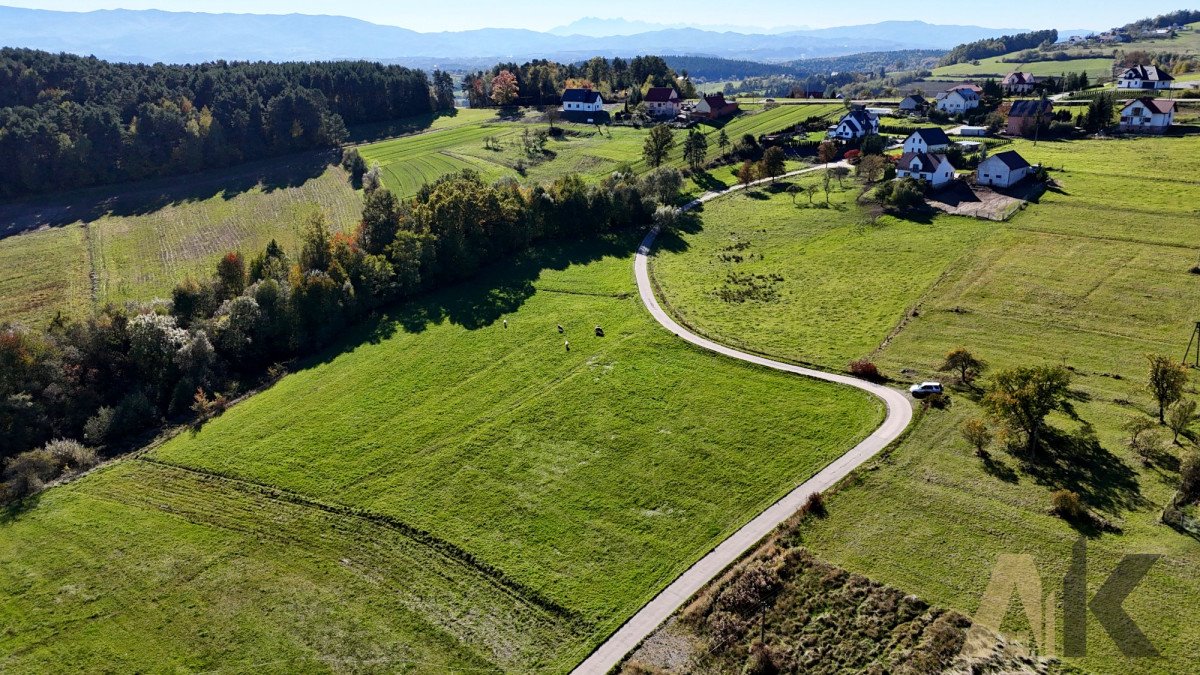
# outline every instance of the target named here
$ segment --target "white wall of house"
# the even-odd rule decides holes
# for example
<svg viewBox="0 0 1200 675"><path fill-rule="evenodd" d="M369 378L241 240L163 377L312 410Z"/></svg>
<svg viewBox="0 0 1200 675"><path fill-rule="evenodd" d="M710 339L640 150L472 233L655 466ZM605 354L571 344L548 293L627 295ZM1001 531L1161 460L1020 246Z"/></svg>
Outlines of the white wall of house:
<svg viewBox="0 0 1200 675"><path fill-rule="evenodd" d="M952 113L960 113L978 107L979 103L978 99L974 97L968 98L956 91L948 93L948 95L937 102L937 108L945 112Z"/></svg>
<svg viewBox="0 0 1200 675"><path fill-rule="evenodd" d="M1123 78L1118 81L1117 88L1122 89L1168 89L1172 86L1170 81L1150 81L1139 78Z"/></svg>
<svg viewBox="0 0 1200 675"><path fill-rule="evenodd" d="M603 103L602 99L598 99L595 103L588 103L570 102L563 105L564 110L572 111L597 112L603 109Z"/></svg>
<svg viewBox="0 0 1200 675"><path fill-rule="evenodd" d="M977 184L1004 188L1008 188L1024 179L1032 171L1032 167L1028 167L1012 170L1002 161L993 157L980 164L976 172Z"/></svg>
<svg viewBox="0 0 1200 675"><path fill-rule="evenodd" d="M913 133L904 141L903 151L906 153L922 153L931 152L940 153L945 151L949 147L946 145L939 145L929 146L919 134Z"/></svg>
<svg viewBox="0 0 1200 675"><path fill-rule="evenodd" d="M1120 129L1124 131L1151 133L1162 133L1174 123L1174 112L1162 113L1150 109L1144 104L1139 101L1133 101L1121 111Z"/></svg>
<svg viewBox="0 0 1200 675"><path fill-rule="evenodd" d="M953 166L947 161L943 161L937 167L924 167L917 161L907 169L899 169L896 174L900 178L909 177L926 182L936 188L941 187L952 181L955 175Z"/></svg>

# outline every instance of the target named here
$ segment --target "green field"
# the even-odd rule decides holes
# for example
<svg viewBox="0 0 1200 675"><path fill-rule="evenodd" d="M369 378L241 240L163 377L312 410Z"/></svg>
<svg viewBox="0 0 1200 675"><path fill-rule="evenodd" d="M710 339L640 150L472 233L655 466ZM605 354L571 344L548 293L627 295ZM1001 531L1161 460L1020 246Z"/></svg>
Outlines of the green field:
<svg viewBox="0 0 1200 675"><path fill-rule="evenodd" d="M311 213L321 213L334 230L351 229L361 216L361 200L341 168L327 166L328 155L307 155L180 179L155 181L121 189L106 188L0 206L0 221L27 225L47 222L50 227L0 239L0 261L7 263L0 281L0 321L13 320L40 326L57 312L80 317L105 304L168 298L173 285L185 277L209 278L220 255L239 249L248 257L274 239L294 254L300 226Z"/></svg>
<svg viewBox="0 0 1200 675"><path fill-rule="evenodd" d="M1094 82L1099 78L1112 79L1113 60L1109 58L1094 58L1065 60L1061 61L1053 60L1038 61L1025 63L1003 61L1013 55L979 59L978 65L968 62L935 68L932 72L932 77L969 78L983 78L990 77L998 79L1014 71L1020 71L1043 77L1060 75L1073 72L1086 72L1090 80Z"/></svg>
<svg viewBox="0 0 1200 675"><path fill-rule="evenodd" d="M516 168L523 163L526 168L525 180L548 182L570 173L577 173L594 182L625 166L641 174L649 169L642 157L643 144L648 130L629 127L610 127L600 131L585 125L565 125L568 134L549 140L545 158L531 159L523 154L522 131L546 127L534 123L531 115L530 121L510 122L495 121L426 135L395 139L365 146L361 152L369 164L380 164L386 186L401 195L412 195L424 183L442 173L468 168L478 171L489 181L506 176L522 179ZM746 134L758 136L783 129L813 116L838 117L844 109L838 104L782 105L768 111L753 105L723 127L732 142ZM719 129L700 126L708 138L710 160L721 154L717 143ZM677 146L669 159L669 165L683 167L682 148L683 132L676 131ZM717 170L712 177L717 183L729 185L734 181L728 170ZM711 189L716 183L706 182L705 189ZM702 190L693 184L691 190Z"/></svg>
<svg viewBox="0 0 1200 675"><path fill-rule="evenodd" d="M655 323L640 304L630 268L639 233L544 249L477 281L402 307L194 433L185 432L149 453L48 493L30 511L0 521L1 671L28 672L66 661L81 669L251 669L392 669L394 662L416 663L415 670L565 671L691 563L740 525L869 433L883 419L880 405L861 392L748 366L685 345Z"/></svg>
<svg viewBox="0 0 1200 675"><path fill-rule="evenodd" d="M678 315L723 338L739 330L742 344L787 358L816 360L839 368L846 357L876 348L875 359L885 373L906 381L949 378L935 370L948 349L964 344L996 368L1047 363L1071 367L1077 420L1058 414L1051 422L1061 430L1061 461L1026 465L994 446L991 465L979 461L958 435L958 423L980 413L972 392L955 392L950 411L931 411L889 458L862 472L828 499L831 517L815 523L804 536L804 544L833 563L949 607L974 613L999 553L1031 553L1038 562L1046 590L1059 590L1077 530L1050 514L1049 492L1064 487L1080 492L1091 508L1119 527L1120 533L1088 533L1090 590L1093 594L1124 553L1165 554L1124 605L1165 658L1123 659L1095 621L1089 618L1089 656L1068 663L1101 673L1184 672L1192 668L1200 643L1193 605L1200 592L1200 550L1194 540L1157 522L1179 479L1170 456L1149 467L1127 449L1121 424L1133 414L1148 414L1152 406L1145 386L1147 352L1181 355L1200 312L1200 277L1189 273L1200 249L1196 204L1200 204L1200 138L1173 138L1014 144L1028 160L1046 162L1061 185L1005 225L939 216L930 225L892 222L873 228L854 225L855 212L794 210L788 198L743 199L741 215L710 205L700 232L683 235L676 252L657 254L653 270L666 298ZM781 273L788 291L778 302L729 304L707 291L720 287L731 263L714 258L732 241L750 241L747 253L763 253L766 259L736 264L759 274ZM913 301L895 286L913 280L921 300L892 340L883 342ZM878 246L868 255L840 255L841 267L827 263L827 250L858 251L884 237L894 237L891 250ZM891 305L891 317L876 317L871 310ZM1139 185L1137 199L1130 199L1121 186ZM830 224L814 224L809 213L823 214ZM912 275L930 275L920 290ZM842 279L857 279L863 288L853 287ZM929 261L929 271L912 261Z"/></svg>

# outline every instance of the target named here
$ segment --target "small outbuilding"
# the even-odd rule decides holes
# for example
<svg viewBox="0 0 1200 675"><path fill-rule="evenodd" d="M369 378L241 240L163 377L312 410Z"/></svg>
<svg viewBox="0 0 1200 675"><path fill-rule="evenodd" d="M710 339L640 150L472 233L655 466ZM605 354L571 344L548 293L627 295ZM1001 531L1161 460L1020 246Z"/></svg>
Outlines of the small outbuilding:
<svg viewBox="0 0 1200 675"><path fill-rule="evenodd" d="M735 114L739 109L737 102L730 102L726 100L723 94L719 93L713 95L703 96L696 104L693 111L693 116L704 119L713 120L717 120Z"/></svg>
<svg viewBox="0 0 1200 675"><path fill-rule="evenodd" d="M976 180L979 185L991 186L1001 188L1008 188L1027 178L1033 172L1033 168L1017 151L1006 151L991 156L982 162L976 170Z"/></svg>
<svg viewBox="0 0 1200 675"><path fill-rule="evenodd" d="M919 94L911 94L903 99L900 103L898 107L901 112L910 113L918 113L922 112L928 108L929 103L924 97Z"/></svg>

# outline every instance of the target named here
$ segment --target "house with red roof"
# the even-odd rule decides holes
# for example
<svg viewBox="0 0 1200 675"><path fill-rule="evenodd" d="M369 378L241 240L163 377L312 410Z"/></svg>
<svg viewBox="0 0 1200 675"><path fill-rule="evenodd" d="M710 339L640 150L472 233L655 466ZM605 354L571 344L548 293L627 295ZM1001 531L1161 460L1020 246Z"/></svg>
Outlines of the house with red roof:
<svg viewBox="0 0 1200 675"><path fill-rule="evenodd" d="M645 94L644 101L650 114L655 117L668 117L673 118L679 114L681 106L681 100L676 90L672 87L653 87Z"/></svg>
<svg viewBox="0 0 1200 675"><path fill-rule="evenodd" d="M1126 102L1121 110L1119 128L1122 132L1137 133L1162 134L1166 132L1173 123L1176 109L1176 101L1149 97L1143 97Z"/></svg>
<svg viewBox="0 0 1200 675"><path fill-rule="evenodd" d="M723 94L719 93L713 95L703 96L694 108L693 116L701 119L716 120L732 115L738 111L740 106L735 102L727 102Z"/></svg>

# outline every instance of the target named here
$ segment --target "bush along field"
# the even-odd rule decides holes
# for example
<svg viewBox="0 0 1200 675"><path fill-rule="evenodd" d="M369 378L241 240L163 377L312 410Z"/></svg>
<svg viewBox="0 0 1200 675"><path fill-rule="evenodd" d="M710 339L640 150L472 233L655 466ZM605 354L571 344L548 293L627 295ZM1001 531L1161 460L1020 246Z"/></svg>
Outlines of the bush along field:
<svg viewBox="0 0 1200 675"><path fill-rule="evenodd" d="M677 199L679 178L667 191L661 171L641 180L615 177L593 187L567 176L545 189L487 184L474 174L442 178L402 209L386 190L370 191L358 231L337 236L318 218L306 224L294 262L278 245L248 256L225 255L211 278L175 286L170 308L147 306L36 332L6 327L0 345L8 369L0 383L27 406L2 412L7 507L0 519L1 669L36 672L63 661L124 669L260 667L285 671L350 663L349 667L562 671L570 667L683 570L737 528L871 432L882 418L882 406L863 393L736 363L683 345L646 315L628 270L654 201ZM72 444L37 444L63 434L116 450L163 416L195 421L148 450L87 473L96 456ZM229 394L262 383L267 389L231 406ZM140 635L129 643L113 637L132 624ZM292 357L291 375L266 364Z"/></svg>
<svg viewBox="0 0 1200 675"><path fill-rule="evenodd" d="M1005 224L941 215L919 222L872 216L832 191L830 209L809 207L806 194L764 191L742 199L740 219L717 203L708 205L701 226L655 256L652 269L662 295L677 316L703 331L782 358L844 368L848 359L869 359L887 376L904 383L936 379L950 386L948 401L933 404L905 440L826 497L829 516L798 529L799 543L826 561L971 616L978 610L1000 555L1031 554L1045 594L1055 593L1055 653L1063 655L1063 581L1079 539L1086 544L1087 598L1093 596L1126 553L1162 555L1122 605L1160 656L1136 659L1122 654L1128 635L1109 636L1092 612L1086 615L1086 654L1062 662L1094 673L1187 671L1200 649L1191 599L1200 594L1200 552L1190 526L1196 431L1187 401L1197 399L1195 370L1167 378L1168 423L1160 425L1158 397L1149 388L1152 354L1177 365L1200 314L1200 276L1194 273L1200 242L1195 206L1200 200L1195 136L1165 138L1016 143L1011 147L1050 168L1051 189ZM1007 424L999 390L1029 377L1056 391L1034 449L1020 426ZM1015 605L1001 627L1044 656L1053 650L1035 637ZM952 368L946 356L960 347L969 352L966 384ZM892 313L877 317L861 308L862 297ZM860 254L828 257L831 247ZM1136 200L1123 192L1136 184Z"/></svg>

